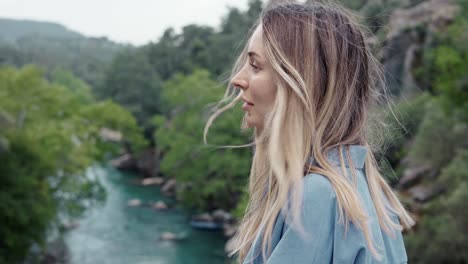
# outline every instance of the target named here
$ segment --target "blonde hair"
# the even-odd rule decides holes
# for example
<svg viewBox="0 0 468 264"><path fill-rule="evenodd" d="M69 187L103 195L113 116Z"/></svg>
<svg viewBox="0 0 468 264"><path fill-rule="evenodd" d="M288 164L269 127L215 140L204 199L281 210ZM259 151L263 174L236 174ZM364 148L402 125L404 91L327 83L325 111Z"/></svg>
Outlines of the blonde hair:
<svg viewBox="0 0 468 264"><path fill-rule="evenodd" d="M242 264L258 232L262 227L262 254L265 260L266 252L271 252L271 235L277 215L283 210L292 216L293 227L303 233L300 212L303 194L300 186L305 175L309 173L316 173L324 176L330 181L336 193L340 222L344 222L346 231L350 221L362 230L370 250L377 259L381 257L372 241L371 231L367 223L369 219L358 197L356 186L346 179L342 152L340 147L341 172L337 170L327 158L326 152L337 146L356 144L363 145L369 150L365 160L365 175L381 228L391 236L393 231L412 227L414 221L398 199L379 171L376 159L372 153L366 131L368 123L368 110L381 94L378 87L385 91L384 80L380 64L372 55L364 37L365 32L346 9L332 3L324 4L320 3L304 4L283 1L272 4L265 8L254 28L261 26L266 56L273 69L277 92L273 108L265 119L262 131L255 131L255 151L249 179L249 202L234 239L232 255L237 253ZM210 117L205 128L205 143L207 131L216 117L236 104L243 94L230 84L216 112ZM231 78L237 74L248 60L246 45L234 66ZM313 157L318 166L306 166L309 157ZM391 214L397 215L402 225L392 221ZM286 206L289 200L290 208Z"/></svg>

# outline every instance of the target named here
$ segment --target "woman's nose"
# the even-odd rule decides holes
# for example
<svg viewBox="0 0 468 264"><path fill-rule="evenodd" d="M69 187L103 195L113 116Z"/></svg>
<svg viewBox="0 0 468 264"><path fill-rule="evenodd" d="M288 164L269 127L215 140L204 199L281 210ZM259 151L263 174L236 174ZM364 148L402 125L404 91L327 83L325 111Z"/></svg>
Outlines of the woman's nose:
<svg viewBox="0 0 468 264"><path fill-rule="evenodd" d="M243 72L239 72L239 73L235 75L232 79L231 84L235 87L240 88L238 89L244 90L248 88L248 83L246 79L245 81L245 77L244 79L241 74Z"/></svg>

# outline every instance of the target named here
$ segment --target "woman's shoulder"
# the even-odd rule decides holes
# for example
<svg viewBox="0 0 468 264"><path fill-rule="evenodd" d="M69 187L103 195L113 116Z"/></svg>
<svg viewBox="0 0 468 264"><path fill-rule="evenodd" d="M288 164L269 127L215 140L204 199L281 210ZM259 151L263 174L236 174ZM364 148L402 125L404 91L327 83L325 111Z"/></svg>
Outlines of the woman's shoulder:
<svg viewBox="0 0 468 264"><path fill-rule="evenodd" d="M309 173L304 177L303 182L303 189L305 198L310 197L308 198L318 197L332 199L336 198L336 194L334 188L332 184L328 178L320 174L316 173Z"/></svg>
<svg viewBox="0 0 468 264"><path fill-rule="evenodd" d="M333 258L338 262L355 258L356 263L374 263L373 257L371 253L364 235L360 228L351 223L348 229L338 218L338 204L336 200L336 193L332 184L328 178L320 174L312 173L304 177L304 208L306 222L313 220L313 225L308 225L313 232L319 232L314 226L319 226L328 231L320 234L322 238L327 234L332 236L334 241ZM363 204L364 209L370 218L369 226L375 246L380 249L379 253L383 254L384 260L382 263L406 263L407 259L402 234L399 230L393 232L395 236L391 236L385 233L380 227L376 211L373 205L371 197L367 189L367 185L362 175L358 173L358 184L360 188L357 189L360 200ZM398 222L398 218L392 214L392 219Z"/></svg>
<svg viewBox="0 0 468 264"><path fill-rule="evenodd" d="M314 173L310 173L303 178L302 189L303 187L303 203L302 208L309 219L313 216L307 214L317 215L323 219L327 217L325 216L333 217L337 204L336 197L336 193L332 184L328 178L320 174Z"/></svg>

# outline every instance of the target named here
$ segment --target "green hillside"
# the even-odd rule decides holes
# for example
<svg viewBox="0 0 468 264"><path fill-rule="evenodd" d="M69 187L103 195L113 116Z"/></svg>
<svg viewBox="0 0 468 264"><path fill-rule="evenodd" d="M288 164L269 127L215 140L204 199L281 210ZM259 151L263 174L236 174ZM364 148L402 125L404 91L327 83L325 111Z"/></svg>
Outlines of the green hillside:
<svg viewBox="0 0 468 264"><path fill-rule="evenodd" d="M47 69L48 75L58 68L68 70L72 72L78 77L82 79L92 86L96 85L106 65L111 61L115 54L124 49L132 47L113 42L104 37L87 37L76 32L72 31L61 25L55 23L24 20L0 19L0 65L11 65L19 67L29 64L37 64Z"/></svg>
<svg viewBox="0 0 468 264"><path fill-rule="evenodd" d="M30 20L20 20L12 19L0 18L0 40L10 42L12 43L15 42L22 37L30 35L35 35L59 38L73 39L80 38L86 38L81 34L71 30L57 23L47 22L42 22Z"/></svg>

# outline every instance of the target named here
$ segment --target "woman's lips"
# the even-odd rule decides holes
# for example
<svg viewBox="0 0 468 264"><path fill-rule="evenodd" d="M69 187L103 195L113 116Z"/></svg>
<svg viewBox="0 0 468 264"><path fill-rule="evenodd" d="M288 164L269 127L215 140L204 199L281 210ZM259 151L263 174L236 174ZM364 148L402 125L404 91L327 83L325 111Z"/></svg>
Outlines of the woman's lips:
<svg viewBox="0 0 468 264"><path fill-rule="evenodd" d="M251 104L244 102L243 106L242 104L242 109L245 111L249 110L252 106L253 108L253 104Z"/></svg>
<svg viewBox="0 0 468 264"><path fill-rule="evenodd" d="M250 108L254 106L254 104L247 100L243 97L242 96L242 101L245 103L242 105L242 109L245 111L249 110Z"/></svg>

